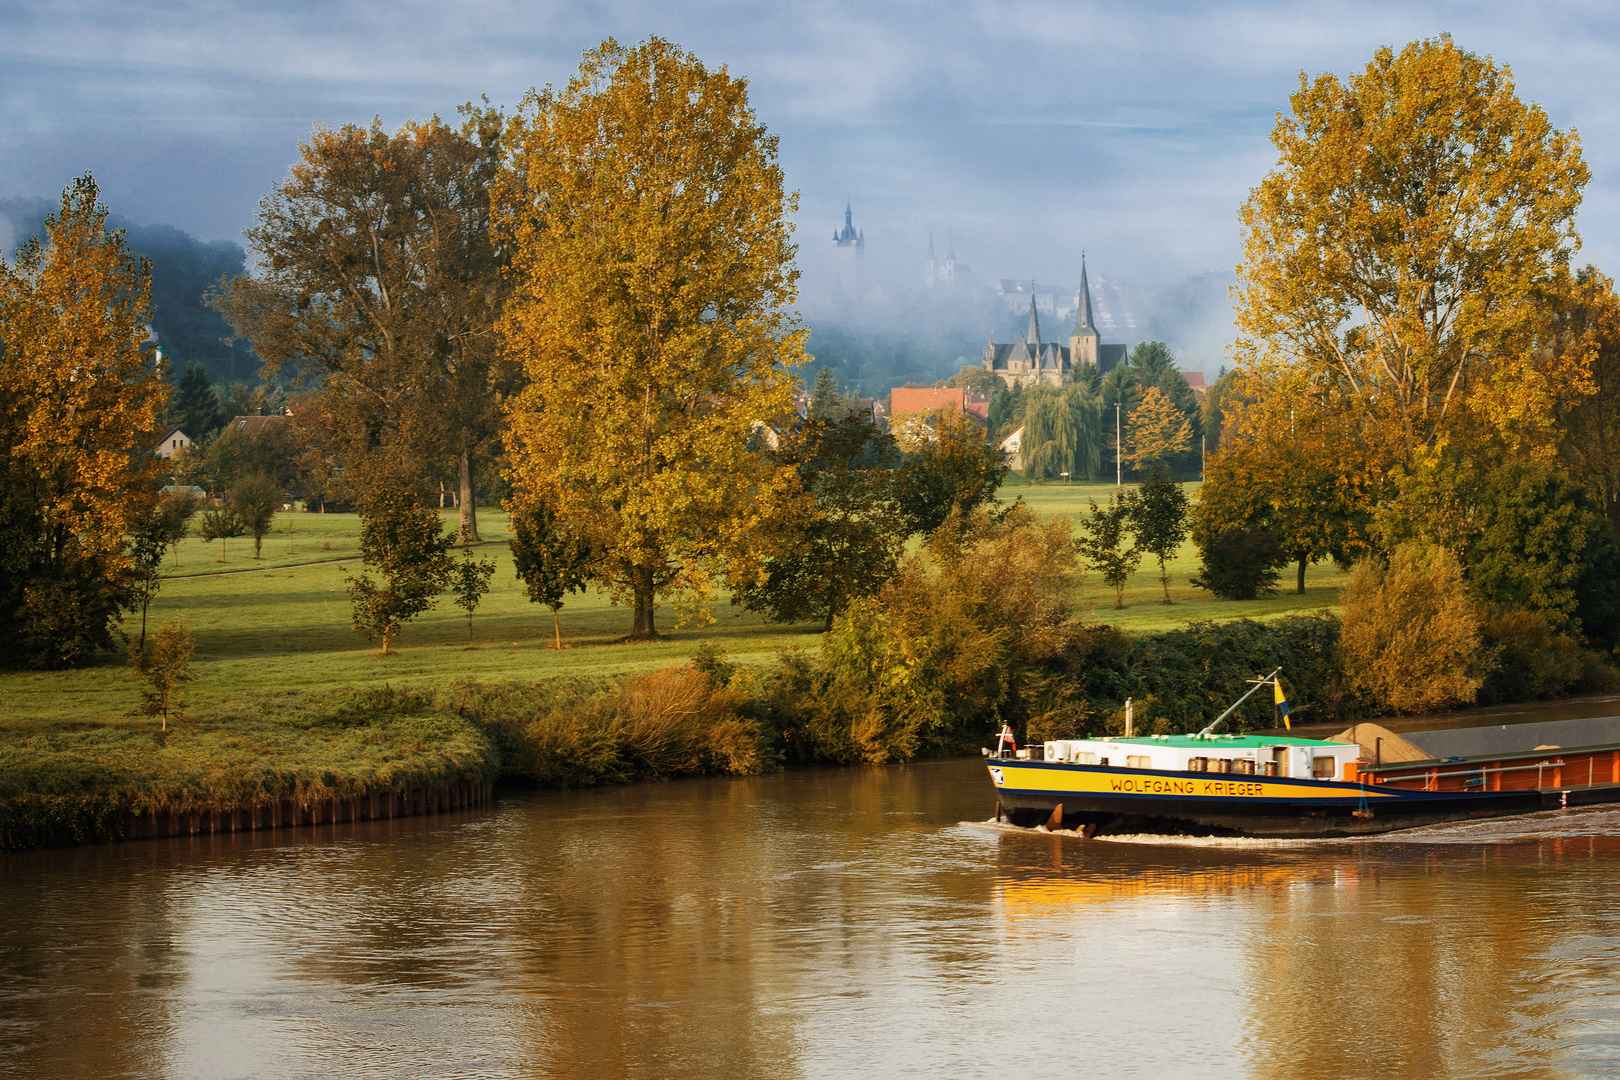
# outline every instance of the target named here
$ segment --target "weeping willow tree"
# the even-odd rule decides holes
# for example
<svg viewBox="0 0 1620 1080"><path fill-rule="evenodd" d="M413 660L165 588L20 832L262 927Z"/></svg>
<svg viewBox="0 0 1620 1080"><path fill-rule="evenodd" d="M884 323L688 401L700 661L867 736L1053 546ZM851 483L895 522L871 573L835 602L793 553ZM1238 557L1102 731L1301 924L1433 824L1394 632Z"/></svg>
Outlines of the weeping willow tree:
<svg viewBox="0 0 1620 1080"><path fill-rule="evenodd" d="M1026 477L1033 480L1058 478L1065 472L1074 478L1094 479L1100 474L1102 434L1101 398L1085 383L1075 383L1061 389L1046 385L1031 387L1026 408L1023 440Z"/></svg>

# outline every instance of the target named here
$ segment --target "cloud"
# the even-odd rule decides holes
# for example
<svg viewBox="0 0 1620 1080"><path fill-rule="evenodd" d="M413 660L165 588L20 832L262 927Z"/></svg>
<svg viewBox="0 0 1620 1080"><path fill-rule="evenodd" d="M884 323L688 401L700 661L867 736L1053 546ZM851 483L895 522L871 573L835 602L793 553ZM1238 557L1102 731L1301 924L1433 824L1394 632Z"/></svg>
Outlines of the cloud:
<svg viewBox="0 0 1620 1080"><path fill-rule="evenodd" d="M784 5L613 0L606 3L234 3L212 0L173 4L23 0L0 11L0 195L55 195L73 174L93 168L114 209L138 220L171 222L206 237L236 238L314 125L445 115L482 92L511 107L529 87L566 81L584 50L610 34L628 43L657 33L748 79L757 112L779 136L788 182L802 192L799 239L812 268L850 197L868 234L871 260L900 274L914 270L930 234L948 236L980 276L1076 277L1081 247L1119 276L1157 279L1232 267L1238 255L1237 206L1273 161L1267 134L1302 71L1353 73L1380 47L1450 31L1460 44L1512 65L1523 97L1542 102L1558 125L1578 127L1595 174L1581 221L1589 259L1611 264L1620 253L1620 74L1617 17L1606 4L1561 3L1555 19L1534 4L1409 2L1183 4L962 0L880 4L827 0Z"/></svg>

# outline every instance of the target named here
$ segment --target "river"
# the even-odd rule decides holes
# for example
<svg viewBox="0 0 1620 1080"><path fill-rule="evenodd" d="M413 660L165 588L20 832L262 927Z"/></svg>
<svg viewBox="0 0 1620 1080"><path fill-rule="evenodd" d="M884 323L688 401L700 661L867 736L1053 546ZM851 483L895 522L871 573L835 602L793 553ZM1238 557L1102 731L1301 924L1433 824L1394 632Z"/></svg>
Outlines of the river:
<svg viewBox="0 0 1620 1080"><path fill-rule="evenodd" d="M44 1077L297 1077L335 1074L440 1077L1065 1077L1604 1077L1620 1074L1620 810L1594 808L1361 841L1146 842L1087 840L985 827L995 802L981 762L958 760L886 768L831 770L503 797L492 809L455 815L0 856L0 1073Z"/></svg>

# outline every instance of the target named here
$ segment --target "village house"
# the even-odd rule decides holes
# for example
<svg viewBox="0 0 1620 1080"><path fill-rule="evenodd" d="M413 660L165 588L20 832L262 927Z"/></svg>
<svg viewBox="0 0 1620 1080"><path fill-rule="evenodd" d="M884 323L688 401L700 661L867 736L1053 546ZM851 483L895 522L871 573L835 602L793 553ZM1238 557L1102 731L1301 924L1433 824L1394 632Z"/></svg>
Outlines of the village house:
<svg viewBox="0 0 1620 1080"><path fill-rule="evenodd" d="M169 426L156 441L152 451L155 456L170 458L179 451L192 446L192 440L179 426Z"/></svg>

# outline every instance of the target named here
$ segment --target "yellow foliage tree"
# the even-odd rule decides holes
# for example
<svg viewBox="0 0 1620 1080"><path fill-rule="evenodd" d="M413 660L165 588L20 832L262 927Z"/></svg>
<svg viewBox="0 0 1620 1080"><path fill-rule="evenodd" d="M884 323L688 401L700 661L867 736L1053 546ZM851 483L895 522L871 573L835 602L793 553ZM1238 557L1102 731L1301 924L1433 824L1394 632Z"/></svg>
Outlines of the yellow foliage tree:
<svg viewBox="0 0 1620 1080"><path fill-rule="evenodd" d="M495 209L511 250L513 292L502 320L507 352L523 365L531 384L507 403L515 503L541 497L595 553L589 573L634 609L632 638L653 638L656 598L674 595L700 608L721 569L740 582L758 578L767 520L801 504L794 474L761 452L762 430L791 416L792 368L803 362L803 332L789 313L796 281L788 220L797 198L784 192L775 141L753 117L743 82L656 38L629 49L609 40L590 52L564 90L531 92L505 134L512 167L495 188Z"/></svg>
<svg viewBox="0 0 1620 1080"><path fill-rule="evenodd" d="M1131 412L1127 423L1125 460L1138 470L1153 471L1189 448L1193 433L1191 425L1185 413L1156 386L1148 386L1137 408Z"/></svg>
<svg viewBox="0 0 1620 1080"><path fill-rule="evenodd" d="M59 214L46 218L44 242L31 238L9 266L0 260L0 469L0 650L39 666L70 664L111 643L111 622L129 602L125 532L152 508L158 463L146 454L168 392L145 341L149 336L149 265L127 250L121 233L105 231L107 214L94 180L87 174L64 191Z"/></svg>
<svg viewBox="0 0 1620 1080"><path fill-rule="evenodd" d="M1568 259L1579 240L1573 223L1588 176L1576 134L1554 129L1541 108L1519 101L1509 69L1457 47L1444 36L1378 52L1363 73L1347 79L1302 76L1288 115L1280 115L1272 136L1281 159L1241 209L1246 244L1235 291L1239 359L1252 371L1281 378L1301 407L1348 405L1389 431L1402 468L1456 424L1474 423L1515 445L1546 440L1558 401L1586 390L1586 352L1550 354L1533 346L1549 303L1568 288Z"/></svg>
<svg viewBox="0 0 1620 1080"><path fill-rule="evenodd" d="M1296 592L1304 593L1307 565L1330 557L1347 564L1367 555L1374 544L1374 513L1380 499L1392 494L1383 472L1381 448L1368 442L1353 416L1343 411L1305 410L1296 415L1285 396L1272 395L1255 402L1234 401L1228 406L1221 449L1208 457L1193 529L1194 540L1205 549L1227 530L1262 529L1272 534L1297 568Z"/></svg>

